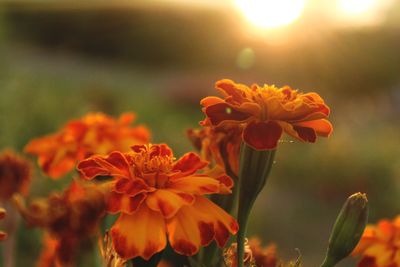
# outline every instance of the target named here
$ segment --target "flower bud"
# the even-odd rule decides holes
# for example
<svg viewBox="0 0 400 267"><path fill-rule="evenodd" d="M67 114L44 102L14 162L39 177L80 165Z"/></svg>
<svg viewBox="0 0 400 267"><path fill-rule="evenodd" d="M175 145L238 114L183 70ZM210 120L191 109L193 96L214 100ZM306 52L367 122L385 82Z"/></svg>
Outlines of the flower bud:
<svg viewBox="0 0 400 267"><path fill-rule="evenodd" d="M333 266L346 257L351 253L359 241L366 226L368 215L368 201L366 195L361 193L355 193L348 198L344 204L336 220L330 236L328 249L325 260L321 267L328 267Z"/></svg>

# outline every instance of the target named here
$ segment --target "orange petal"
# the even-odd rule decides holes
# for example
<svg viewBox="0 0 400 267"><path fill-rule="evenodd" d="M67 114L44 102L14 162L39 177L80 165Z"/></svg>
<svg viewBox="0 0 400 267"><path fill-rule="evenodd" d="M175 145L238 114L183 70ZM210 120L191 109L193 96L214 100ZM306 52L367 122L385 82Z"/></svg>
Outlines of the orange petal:
<svg viewBox="0 0 400 267"><path fill-rule="evenodd" d="M186 176L190 175L194 173L198 170L202 169L208 165L208 162L202 160L197 154L190 152L191 153L187 153L174 163L172 171L179 171L179 173L178 174L173 176L174 178Z"/></svg>
<svg viewBox="0 0 400 267"><path fill-rule="evenodd" d="M294 125L293 128L294 131L296 131L301 140L305 142L315 143L316 139L316 133L314 129L305 127L298 126Z"/></svg>
<svg viewBox="0 0 400 267"><path fill-rule="evenodd" d="M119 116L118 121L121 125L125 125L127 126L133 122L136 118L136 114L131 112L126 112L128 113L124 113Z"/></svg>
<svg viewBox="0 0 400 267"><path fill-rule="evenodd" d="M243 134L243 138L246 143L252 147L258 150L266 150L275 149L280 138L282 134L282 128L277 122L273 121L269 121L267 122L253 122L247 125L247 126L244 130Z"/></svg>
<svg viewBox="0 0 400 267"><path fill-rule="evenodd" d="M329 121L324 119L319 119L321 120L316 120L300 122L294 123L294 125L311 128L315 130L316 134L319 136L327 137L332 133L333 129L332 125Z"/></svg>
<svg viewBox="0 0 400 267"><path fill-rule="evenodd" d="M200 103L203 107L207 107L211 105L214 105L215 104L224 102L224 100L218 97L212 96L208 96L210 97L206 97L202 99Z"/></svg>
<svg viewBox="0 0 400 267"><path fill-rule="evenodd" d="M146 197L146 194L138 194L134 196L129 196L125 194L121 194L113 191L109 194L108 198L107 207L107 211L110 213L116 213L121 212L125 213L130 214L134 213L139 207L142 203Z"/></svg>
<svg viewBox="0 0 400 267"><path fill-rule="evenodd" d="M106 157L96 156L91 157L82 161L78 164L77 168L83 175L87 179L91 179L97 176L109 176L107 175L118 177L126 177L126 178L130 177L130 168L128 163L124 155L120 152L115 151L111 153Z"/></svg>
<svg viewBox="0 0 400 267"><path fill-rule="evenodd" d="M151 211L146 205L142 205L135 213L130 215L122 213L111 229L111 234L115 251L124 259L130 259L139 256L147 260L156 253L164 249L166 245L166 230L164 218L159 212Z"/></svg>
<svg viewBox="0 0 400 267"><path fill-rule="evenodd" d="M236 102L240 102L245 98L245 94L242 88L240 88L244 86L243 85L237 84L231 80L227 79L223 79L216 82L215 87L218 90L225 96L228 97L228 96L232 98L232 100Z"/></svg>
<svg viewBox="0 0 400 267"><path fill-rule="evenodd" d="M232 217L219 207L209 200L203 197L197 197L195 203L191 206L185 206L180 209L178 213L167 222L168 236L172 248L178 253L190 256L196 254L198 251L200 246L206 246L214 239L216 239L219 246L224 246L229 237L229 233L236 233L238 229L238 226L236 222Z"/></svg>
<svg viewBox="0 0 400 267"><path fill-rule="evenodd" d="M168 188L169 188L193 194L200 195L216 193L220 192L220 182L213 178L205 176L189 176L181 178L172 180L168 183Z"/></svg>
<svg viewBox="0 0 400 267"><path fill-rule="evenodd" d="M175 215L182 206L187 205L191 205L194 201L194 197L190 194L185 193L172 190L159 189L154 192L148 194L146 201L147 206L154 211L161 212L165 218L170 218Z"/></svg>
<svg viewBox="0 0 400 267"><path fill-rule="evenodd" d="M235 107L226 103L217 103L219 104L212 105L205 108L205 112L209 119L212 125L216 126L220 124L220 123L224 121L241 122L245 121L251 117L251 114L250 114L246 112L240 111Z"/></svg>

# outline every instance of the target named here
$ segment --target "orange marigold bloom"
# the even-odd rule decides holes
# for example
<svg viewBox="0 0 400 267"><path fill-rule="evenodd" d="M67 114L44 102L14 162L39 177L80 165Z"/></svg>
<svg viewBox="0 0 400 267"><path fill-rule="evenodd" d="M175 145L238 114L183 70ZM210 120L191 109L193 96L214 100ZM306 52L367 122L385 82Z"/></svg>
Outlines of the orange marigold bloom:
<svg viewBox="0 0 400 267"><path fill-rule="evenodd" d="M200 129L189 129L187 132L189 138L195 147L195 148L199 150L203 159L214 163L222 167L231 175L237 176L239 169L239 158L242 128L235 125L224 125L215 127L206 126Z"/></svg>
<svg viewBox="0 0 400 267"><path fill-rule="evenodd" d="M55 251L55 255L53 258L63 266L73 265L75 255L80 244L95 234L96 230L101 218L105 213L106 201L105 188L91 184L81 184L74 181L62 194L56 193L51 194L47 199L40 199L34 200L27 208L21 197L15 197L16 202L18 209L29 226L36 226L44 229L49 233L49 237L44 242L46 246L51 246Z"/></svg>
<svg viewBox="0 0 400 267"><path fill-rule="evenodd" d="M261 87L255 84L250 87L242 84L237 84L230 80L225 79L217 82L216 87L223 95L224 99L217 97L206 97L200 102L204 106L203 111L207 117L201 124L216 126L228 124L238 124L244 127L242 136L244 141L253 148L259 150L266 150L275 149L283 131L295 138L305 142L315 142L317 136L328 137L332 131L332 125L326 119L330 112L329 108L317 93L309 93L303 94L296 91L287 86L280 88L273 86L265 85Z"/></svg>
<svg viewBox="0 0 400 267"><path fill-rule="evenodd" d="M197 171L206 168L207 162L202 161L195 153L188 153L176 161L171 150L165 143L160 145L134 145L131 153L112 152L107 157L97 156L81 161L78 165L78 169L86 179L107 175L114 177L114 185L108 203L108 211L112 213L121 213L118 219L111 229L111 234L115 250L122 258L127 259L139 256L147 260L156 253L164 249L166 245L166 233L173 249L178 253L186 255L194 255L199 251L199 247L208 245L214 238L220 247L224 246L229 237L229 233L237 233L238 226L235 220L223 210L202 195L230 193L234 182L221 171L214 170L207 174L198 174Z"/></svg>
<svg viewBox="0 0 400 267"><path fill-rule="evenodd" d="M377 225L369 225L366 227L359 243L352 253L353 256L362 256L358 264L359 267L393 267L400 266L400 216L397 216L393 221L385 220L387 219L379 221Z"/></svg>
<svg viewBox="0 0 400 267"><path fill-rule="evenodd" d="M64 175L73 169L78 161L86 158L94 154L106 154L115 150L124 151L128 151L131 145L136 144L143 144L149 142L150 136L150 132L146 127L142 126L131 127L130 124L134 121L136 117L134 113L123 113L117 120L102 113L90 113L85 116L77 120L73 120L67 123L61 130L56 133L32 140L25 148L25 152L38 156L38 162L43 171L52 178L58 178Z"/></svg>
<svg viewBox="0 0 400 267"><path fill-rule="evenodd" d="M10 199L14 193L19 193L25 195L28 193L30 183L32 174L32 167L29 161L10 150L4 150L0 155L0 201L6 201Z"/></svg>

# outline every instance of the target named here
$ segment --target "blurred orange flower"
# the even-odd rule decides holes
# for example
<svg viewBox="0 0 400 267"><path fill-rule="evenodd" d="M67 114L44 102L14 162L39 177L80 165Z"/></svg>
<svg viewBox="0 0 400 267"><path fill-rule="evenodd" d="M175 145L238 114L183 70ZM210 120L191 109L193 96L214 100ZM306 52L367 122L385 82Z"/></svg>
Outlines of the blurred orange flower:
<svg viewBox="0 0 400 267"><path fill-rule="evenodd" d="M264 247L261 246L261 241L257 238L250 238L249 243L250 248L252 252L253 256L256 266L271 267L276 267L278 264L277 252L276 245L274 244L270 244Z"/></svg>
<svg viewBox="0 0 400 267"><path fill-rule="evenodd" d="M86 179L91 179L97 176L109 175L114 177L114 185L108 203L108 212L121 214L111 230L111 234L115 250L122 258L127 259L139 256L147 260L156 253L164 249L166 245L166 233L173 249L180 254L193 255L199 251L199 247L209 245L214 238L220 247L224 246L229 237L229 233L237 233L238 226L235 220L223 210L202 195L209 194L223 194L230 193L233 185L231 178L225 175L222 171L215 169L208 173L198 174L197 171L204 169L208 163L203 161L195 153L188 153L176 161L171 150L166 144L159 145L134 145L130 153L113 152L106 157L94 156L79 163L78 169Z"/></svg>
<svg viewBox="0 0 400 267"><path fill-rule="evenodd" d="M206 126L200 129L190 129L186 132L194 147L199 150L202 158L222 167L231 175L238 176L239 166L239 157L241 140L242 128L235 125L224 125L215 127Z"/></svg>
<svg viewBox="0 0 400 267"><path fill-rule="evenodd" d="M287 86L280 88L273 86L265 85L261 87L255 84L250 87L242 84L237 84L230 80L225 79L217 82L216 87L223 95L224 99L212 96L202 99L203 111L206 115L206 119L202 121L201 125L208 125L217 126L229 124L238 124L244 127L242 136L244 141L253 148L259 150L266 150L275 149L283 131L295 138L301 141L314 143L317 136L327 137L331 134L333 127L327 119L330 112L328 107L317 93L309 93L303 94L296 91Z"/></svg>
<svg viewBox="0 0 400 267"><path fill-rule="evenodd" d="M128 151L131 145L138 144L143 144L149 142L150 136L150 132L146 127L142 126L131 127L130 124L134 121L136 117L134 113L123 113L117 120L102 113L90 113L79 119L68 122L59 132L30 141L25 148L25 152L38 156L39 165L46 174L53 178L58 178L64 175L73 169L78 161L86 158L94 154L106 154L115 150L124 151Z"/></svg>
<svg viewBox="0 0 400 267"><path fill-rule="evenodd" d="M6 211L2 208L0 208L0 220L4 219L6 215ZM7 234L5 232L1 231L0 232L0 241L1 241L7 238Z"/></svg>
<svg viewBox="0 0 400 267"><path fill-rule="evenodd" d="M359 267L393 267L400 266L400 216L397 216L393 221L385 220L387 219L379 221L377 225L369 225L366 227L359 243L352 253L353 256L362 256L358 264Z"/></svg>
<svg viewBox="0 0 400 267"><path fill-rule="evenodd" d="M30 183L32 174L32 167L29 161L10 150L4 150L0 155L0 201L6 201L10 199L14 193L19 193L25 195L28 193Z"/></svg>
<svg viewBox="0 0 400 267"><path fill-rule="evenodd" d="M62 194L56 193L51 194L47 199L36 199L26 208L22 198L17 196L15 198L18 209L29 226L34 226L42 228L49 234L44 239L44 243L46 247L52 247L55 251L55 257L43 256L43 257L53 259L58 262L63 266L73 265L78 246L84 241L96 233L100 219L105 213L106 201L106 188L92 184L81 184L74 181ZM49 265L39 265L43 267Z"/></svg>

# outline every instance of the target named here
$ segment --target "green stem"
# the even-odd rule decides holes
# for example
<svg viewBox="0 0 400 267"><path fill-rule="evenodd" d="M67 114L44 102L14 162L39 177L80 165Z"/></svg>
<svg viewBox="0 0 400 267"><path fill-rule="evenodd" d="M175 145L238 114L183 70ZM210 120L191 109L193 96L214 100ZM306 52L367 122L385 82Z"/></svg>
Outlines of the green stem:
<svg viewBox="0 0 400 267"><path fill-rule="evenodd" d="M324 261L321 265L321 267L332 267L336 265L331 259L331 258L327 256L324 260Z"/></svg>

